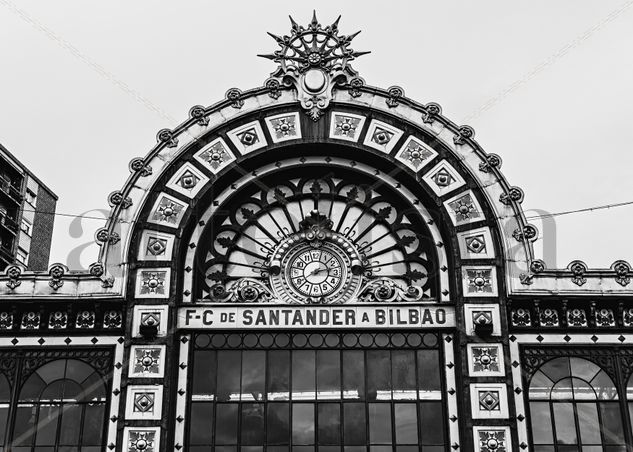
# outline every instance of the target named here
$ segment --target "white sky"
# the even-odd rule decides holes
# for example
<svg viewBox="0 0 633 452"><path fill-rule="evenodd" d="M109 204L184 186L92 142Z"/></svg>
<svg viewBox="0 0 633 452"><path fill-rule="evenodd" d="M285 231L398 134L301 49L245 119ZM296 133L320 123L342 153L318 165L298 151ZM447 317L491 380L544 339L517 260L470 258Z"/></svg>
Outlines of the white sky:
<svg viewBox="0 0 633 452"><path fill-rule="evenodd" d="M288 14L306 25L315 7L321 22L329 24L341 13L340 30L344 35L362 29L352 48L373 51L353 64L368 84L385 88L395 84L403 87L407 96L423 103L437 101L453 122L472 125L484 150L501 155L505 177L527 193L523 205L529 217L535 209L556 212L633 200L631 137L633 133L633 1L462 1L458 2L394 1L341 2L257 1L204 2L128 1L88 2L84 0L28 1L0 0L0 141L59 195L58 212L103 217L108 193L121 188L129 174L127 164L133 157L144 156L154 144L157 130L173 127L187 118L188 109L195 104L209 105L222 99L228 87L247 89L261 85L276 65L255 55L272 52L278 46L264 33L289 34ZM579 257L593 267L607 267L617 258L633 262L633 205L596 212L557 217L555 230L548 226L545 259L549 267L563 267ZM50 262L62 262L76 268L96 261L97 249L92 236L105 220L78 220L57 216Z"/></svg>

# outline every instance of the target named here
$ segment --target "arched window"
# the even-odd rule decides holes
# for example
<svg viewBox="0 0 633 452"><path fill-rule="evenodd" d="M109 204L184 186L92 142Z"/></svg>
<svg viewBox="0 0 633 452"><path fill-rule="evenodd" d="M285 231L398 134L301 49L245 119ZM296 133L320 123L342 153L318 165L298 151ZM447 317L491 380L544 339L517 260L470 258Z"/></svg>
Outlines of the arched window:
<svg viewBox="0 0 633 452"><path fill-rule="evenodd" d="M586 359L574 357L559 357L546 362L534 373L529 384L529 404L534 452L565 452L578 451L589 452L626 450L622 446L626 445L622 419L622 413L616 387L613 381L601 367Z"/></svg>
<svg viewBox="0 0 633 452"><path fill-rule="evenodd" d="M18 398L11 444L13 452L39 451L43 452L94 452L101 451L107 395L105 382L100 374L91 366L85 362L73 359L57 359L43 365L30 374L20 389Z"/></svg>

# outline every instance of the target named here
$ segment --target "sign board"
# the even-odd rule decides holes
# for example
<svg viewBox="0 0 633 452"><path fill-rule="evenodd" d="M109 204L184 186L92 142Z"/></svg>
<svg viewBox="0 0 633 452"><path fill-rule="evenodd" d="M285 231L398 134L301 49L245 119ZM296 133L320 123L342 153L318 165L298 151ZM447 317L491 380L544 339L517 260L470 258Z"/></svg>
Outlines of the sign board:
<svg viewBox="0 0 633 452"><path fill-rule="evenodd" d="M347 329L444 328L455 327L455 311L453 306L405 304L401 305L370 306L354 305L320 306L291 306L287 305L263 306L201 306L181 307L178 312L178 328L185 329L302 329L310 328L329 329Z"/></svg>

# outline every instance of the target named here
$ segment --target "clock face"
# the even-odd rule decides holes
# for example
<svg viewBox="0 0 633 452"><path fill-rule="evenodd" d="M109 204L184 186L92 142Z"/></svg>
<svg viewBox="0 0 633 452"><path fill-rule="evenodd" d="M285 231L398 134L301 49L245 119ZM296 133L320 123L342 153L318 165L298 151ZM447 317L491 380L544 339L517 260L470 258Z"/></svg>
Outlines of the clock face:
<svg viewBox="0 0 633 452"><path fill-rule="evenodd" d="M343 259L336 252L325 249L316 249L312 248L301 251L293 256L289 261L289 282L296 291L302 295L308 297L321 297L330 295L340 287L343 281Z"/></svg>

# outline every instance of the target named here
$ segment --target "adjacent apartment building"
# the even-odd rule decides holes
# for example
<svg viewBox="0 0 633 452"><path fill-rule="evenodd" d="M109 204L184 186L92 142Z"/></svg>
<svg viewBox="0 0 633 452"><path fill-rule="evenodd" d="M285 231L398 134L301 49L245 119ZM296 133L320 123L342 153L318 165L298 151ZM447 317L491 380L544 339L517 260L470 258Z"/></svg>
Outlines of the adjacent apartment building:
<svg viewBox="0 0 633 452"><path fill-rule="evenodd" d="M4 147L0 143L0 271L4 270L7 266L14 263L24 266L27 270L38 271L47 269L49 258L57 196Z"/></svg>

